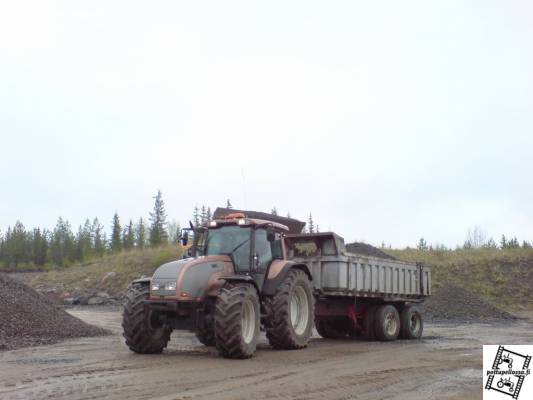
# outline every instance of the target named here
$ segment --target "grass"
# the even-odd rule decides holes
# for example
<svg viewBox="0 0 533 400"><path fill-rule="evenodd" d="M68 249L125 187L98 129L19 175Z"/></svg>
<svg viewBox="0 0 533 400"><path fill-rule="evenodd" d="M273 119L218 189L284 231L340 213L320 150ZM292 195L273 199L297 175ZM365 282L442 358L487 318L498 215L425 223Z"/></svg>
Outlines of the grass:
<svg viewBox="0 0 533 400"><path fill-rule="evenodd" d="M518 309L533 309L533 249L506 249L432 250L422 251L413 249L385 251L399 259L414 262L423 262L433 267L433 289L436 290L449 284L460 286L477 294L496 305ZM41 289L56 288L58 292L67 292L71 293L105 291L115 297L121 297L131 281L143 275L150 276L158 266L168 261L180 258L181 250L172 246L153 249L133 250L103 257L91 262L44 273L33 279L32 286ZM102 282L103 277L110 272L115 272L114 276Z"/></svg>
<svg viewBox="0 0 533 400"><path fill-rule="evenodd" d="M181 250L174 245L157 248L135 249L105 256L87 263L78 264L67 268L49 271L40 275L33 279L32 285L38 289L54 287L63 292L74 293L92 293L98 291L104 291L115 297L122 297L131 281L144 275L151 276L157 267L166 262L181 258ZM103 278L110 272L115 272L110 276L103 282Z"/></svg>
<svg viewBox="0 0 533 400"><path fill-rule="evenodd" d="M533 309L533 249L469 249L447 250L430 250L422 251L414 249L396 250L385 250L398 259L415 262L423 262L433 267L433 289L438 289L450 284L462 287L475 293L495 304L518 309Z"/></svg>

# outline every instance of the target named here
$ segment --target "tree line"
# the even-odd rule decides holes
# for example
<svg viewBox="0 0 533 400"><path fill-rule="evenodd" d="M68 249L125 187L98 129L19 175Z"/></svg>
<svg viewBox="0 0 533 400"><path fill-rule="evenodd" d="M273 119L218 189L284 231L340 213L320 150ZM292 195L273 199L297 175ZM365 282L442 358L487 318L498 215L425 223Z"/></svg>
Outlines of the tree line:
<svg viewBox="0 0 533 400"><path fill-rule="evenodd" d="M111 226L111 234L108 238L103 226L98 218L88 219L73 232L71 225L68 221L60 217L52 230L38 228L26 229L22 222L18 221L3 234L0 231L0 267L9 268L16 268L20 266L35 266L40 267L50 264L60 266L65 266L76 262L85 261L111 253L136 248L155 247L170 243L178 243L180 228L176 222L168 223L162 193L158 190L155 200L153 209L148 222L141 218L135 223L131 220L123 225L118 214L114 214Z"/></svg>
<svg viewBox="0 0 533 400"><path fill-rule="evenodd" d="M51 230L38 228L28 229L19 220L4 233L0 232L0 268L37 267L42 267L46 265L67 266L76 262L84 262L103 255L138 248L155 247L167 244L178 244L181 234L181 225L174 220L168 222L164 201L160 190L154 198L154 205L147 222L141 217L135 222L131 219L124 224L116 211L111 222L110 236L108 236L103 225L98 218L88 219L74 231L68 220L59 217L55 227ZM193 210L191 222L195 227L207 224L213 216L210 206L202 205L200 208L197 204ZM310 212L305 232L312 233L319 232L319 227L315 223ZM233 208L229 198L226 202L226 208ZM274 206L271 211L271 215L278 215L277 210ZM290 218L290 212L286 216Z"/></svg>

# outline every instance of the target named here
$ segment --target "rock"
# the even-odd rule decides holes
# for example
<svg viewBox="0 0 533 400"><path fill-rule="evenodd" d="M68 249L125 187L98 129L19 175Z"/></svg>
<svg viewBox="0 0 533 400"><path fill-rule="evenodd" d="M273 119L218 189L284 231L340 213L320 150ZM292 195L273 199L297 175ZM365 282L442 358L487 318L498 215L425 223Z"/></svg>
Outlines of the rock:
<svg viewBox="0 0 533 400"><path fill-rule="evenodd" d="M110 271L112 272L109 272L102 278L101 283L104 284L109 280L115 277L116 276L116 272L114 271Z"/></svg>
<svg viewBox="0 0 533 400"><path fill-rule="evenodd" d="M98 292L93 296L88 299L87 304L90 305L98 305L107 304L113 302L112 298L111 297L108 293L104 292Z"/></svg>

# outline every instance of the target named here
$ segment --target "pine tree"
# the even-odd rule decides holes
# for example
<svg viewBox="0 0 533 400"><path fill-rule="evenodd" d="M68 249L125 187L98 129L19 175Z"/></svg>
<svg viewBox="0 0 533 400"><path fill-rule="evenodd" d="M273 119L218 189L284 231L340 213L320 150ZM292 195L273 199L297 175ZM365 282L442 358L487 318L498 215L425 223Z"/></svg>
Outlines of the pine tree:
<svg viewBox="0 0 533 400"><path fill-rule="evenodd" d="M128 250L133 248L135 239L134 238L134 229L132 220L130 219L128 224L126 228L124 230L123 245L124 249Z"/></svg>
<svg viewBox="0 0 533 400"><path fill-rule="evenodd" d="M158 246L167 243L168 239L166 229L166 214L164 206L164 202L162 198L162 194L159 189L155 198L154 209L150 216L151 225L149 235L150 246Z"/></svg>
<svg viewBox="0 0 533 400"><path fill-rule="evenodd" d="M420 238L420 239L417 245L417 249L420 250L424 251L428 249L427 243L424 238Z"/></svg>
<svg viewBox="0 0 533 400"><path fill-rule="evenodd" d="M195 227L201 226L200 225L201 221L200 220L200 214L199 209L197 205L195 205L193 213L193 223Z"/></svg>
<svg viewBox="0 0 533 400"><path fill-rule="evenodd" d="M201 225L205 225L207 222L207 211L205 205L202 205L200 217L200 223Z"/></svg>
<svg viewBox="0 0 533 400"><path fill-rule="evenodd" d="M315 226L313 220L311 212L309 215L308 222L308 233L314 233L315 231Z"/></svg>
<svg viewBox="0 0 533 400"><path fill-rule="evenodd" d="M116 252L120 251L122 247L122 243L121 236L122 231L120 223L120 219L117 213L117 212L114 213L112 224L112 231L111 235L110 248L112 252Z"/></svg>
<svg viewBox="0 0 533 400"><path fill-rule="evenodd" d="M103 227L99 222L98 218L94 218L91 228L91 232L93 233L93 244L94 254L98 256L102 256L105 251L105 243L106 241L105 234L103 231Z"/></svg>
<svg viewBox="0 0 533 400"><path fill-rule="evenodd" d="M500 245L501 249L504 249L508 248L508 245L505 235L502 235L501 242L500 240Z"/></svg>
<svg viewBox="0 0 533 400"><path fill-rule="evenodd" d="M226 204L226 208L230 209L234 208L233 207L229 198L228 197Z"/></svg>
<svg viewBox="0 0 533 400"><path fill-rule="evenodd" d="M141 217L136 227L135 232L135 243L138 248L144 248L144 247L146 243L146 229L145 224L142 217Z"/></svg>
<svg viewBox="0 0 533 400"><path fill-rule="evenodd" d="M271 210L271 215L277 216L278 215L276 207L273 207Z"/></svg>
<svg viewBox="0 0 533 400"><path fill-rule="evenodd" d="M207 222L209 222L212 218L212 214L211 209L209 206L207 209L206 216Z"/></svg>

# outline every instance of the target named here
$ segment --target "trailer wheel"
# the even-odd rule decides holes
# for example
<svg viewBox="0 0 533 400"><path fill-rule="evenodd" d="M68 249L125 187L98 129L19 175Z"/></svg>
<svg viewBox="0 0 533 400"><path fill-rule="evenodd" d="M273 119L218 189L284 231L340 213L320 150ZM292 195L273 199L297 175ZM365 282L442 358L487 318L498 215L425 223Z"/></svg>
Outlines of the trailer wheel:
<svg viewBox="0 0 533 400"><path fill-rule="evenodd" d="M365 340L372 341L376 340L375 333L375 318L377 306L373 305L367 305L363 321L363 336Z"/></svg>
<svg viewBox="0 0 533 400"><path fill-rule="evenodd" d="M170 338L171 328L165 326L154 328L151 323L149 315L146 315L143 305L143 301L149 297L149 285L137 285L130 287L126 295L123 312L123 320L122 324L123 330L123 335L126 340L126 344L133 352L145 354L150 354L161 353L167 345Z"/></svg>
<svg viewBox="0 0 533 400"><path fill-rule="evenodd" d="M227 358L234 358L243 359L252 357L256 349L260 328L260 313L259 298L256 290L254 286L246 283L236 283L234 284L226 284L222 289L216 300L215 313L215 344L217 349L221 355Z"/></svg>
<svg viewBox="0 0 533 400"><path fill-rule="evenodd" d="M420 339L422 335L423 329L423 321L421 313L419 308L415 306L407 305L402 311L400 315L400 321L401 325L400 332L400 337L404 339Z"/></svg>
<svg viewBox="0 0 533 400"><path fill-rule="evenodd" d="M377 339L381 341L391 341L397 339L400 331L400 319L399 314L397 310L394 306L390 305L383 305L379 306L375 314L375 334Z"/></svg>
<svg viewBox="0 0 533 400"><path fill-rule="evenodd" d="M306 273L298 269L292 269L287 275L284 281L278 287L274 296L268 297L265 301L267 316L265 323L266 335L271 346L277 349L298 349L306 347L312 333L314 312L314 298L311 283Z"/></svg>
<svg viewBox="0 0 533 400"><path fill-rule="evenodd" d="M324 338L335 339L341 339L346 337L349 333L347 327L343 323L344 321L328 319L320 318L315 318L315 325L316 329L320 336Z"/></svg>

